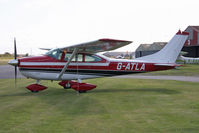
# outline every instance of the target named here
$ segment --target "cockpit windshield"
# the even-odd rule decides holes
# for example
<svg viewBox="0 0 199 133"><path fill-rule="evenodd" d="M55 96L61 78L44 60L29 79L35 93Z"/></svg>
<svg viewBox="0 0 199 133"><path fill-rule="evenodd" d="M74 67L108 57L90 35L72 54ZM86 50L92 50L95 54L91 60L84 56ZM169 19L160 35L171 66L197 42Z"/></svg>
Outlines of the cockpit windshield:
<svg viewBox="0 0 199 133"><path fill-rule="evenodd" d="M49 51L46 53L44 54L47 55L53 58L60 60L62 55L62 51L61 50L57 48L58 49L53 49Z"/></svg>

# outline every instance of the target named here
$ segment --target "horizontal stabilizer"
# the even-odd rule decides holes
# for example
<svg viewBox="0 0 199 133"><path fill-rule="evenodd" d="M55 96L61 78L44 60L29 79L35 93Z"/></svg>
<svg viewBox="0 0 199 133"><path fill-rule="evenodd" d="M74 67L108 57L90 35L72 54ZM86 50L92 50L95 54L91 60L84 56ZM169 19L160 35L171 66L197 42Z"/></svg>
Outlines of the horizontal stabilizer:
<svg viewBox="0 0 199 133"><path fill-rule="evenodd" d="M184 65L174 64L161 63L157 63L153 65L158 66L162 66L175 67L183 66Z"/></svg>
<svg viewBox="0 0 199 133"><path fill-rule="evenodd" d="M176 64L170 64L162 63L153 64L156 66L176 66Z"/></svg>

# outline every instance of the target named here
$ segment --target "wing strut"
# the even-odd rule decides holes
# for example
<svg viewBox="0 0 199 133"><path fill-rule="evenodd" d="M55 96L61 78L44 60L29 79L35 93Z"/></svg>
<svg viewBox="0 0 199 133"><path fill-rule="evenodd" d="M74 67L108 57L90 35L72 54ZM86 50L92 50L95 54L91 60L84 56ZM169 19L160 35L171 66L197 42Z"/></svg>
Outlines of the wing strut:
<svg viewBox="0 0 199 133"><path fill-rule="evenodd" d="M60 79L61 79L61 78L66 70L71 61L77 52L78 48L74 48L74 50L72 54L69 59L60 73L57 78Z"/></svg>

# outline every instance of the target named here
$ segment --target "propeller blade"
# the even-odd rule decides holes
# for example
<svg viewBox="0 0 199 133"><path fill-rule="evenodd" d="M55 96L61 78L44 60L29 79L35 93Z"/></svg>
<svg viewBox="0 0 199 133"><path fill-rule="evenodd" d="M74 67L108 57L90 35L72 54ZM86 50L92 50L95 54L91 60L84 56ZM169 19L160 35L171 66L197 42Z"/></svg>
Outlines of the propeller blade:
<svg viewBox="0 0 199 133"><path fill-rule="evenodd" d="M17 76L17 66L15 66L15 86L16 88Z"/></svg>
<svg viewBox="0 0 199 133"><path fill-rule="evenodd" d="M16 38L14 38L14 57L15 61L17 59L17 55L16 42Z"/></svg>
<svg viewBox="0 0 199 133"><path fill-rule="evenodd" d="M17 53L16 42L16 38L14 38L14 58L16 61L17 57ZM17 76L17 66L15 64L15 86L16 88Z"/></svg>

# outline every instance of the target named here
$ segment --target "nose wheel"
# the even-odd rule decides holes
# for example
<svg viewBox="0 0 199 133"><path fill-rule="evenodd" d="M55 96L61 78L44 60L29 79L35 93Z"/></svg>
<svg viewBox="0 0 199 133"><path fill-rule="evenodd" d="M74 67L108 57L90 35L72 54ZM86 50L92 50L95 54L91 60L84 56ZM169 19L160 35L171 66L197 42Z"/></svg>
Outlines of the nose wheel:
<svg viewBox="0 0 199 133"><path fill-rule="evenodd" d="M26 87L27 89L34 93L36 93L43 90L47 89L47 87L39 84L39 80L37 80L35 84L32 84Z"/></svg>
<svg viewBox="0 0 199 133"><path fill-rule="evenodd" d="M33 93L38 93L40 91L32 90L30 91Z"/></svg>

